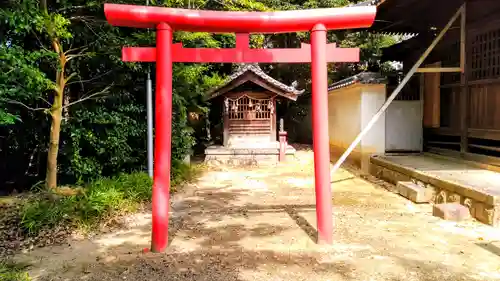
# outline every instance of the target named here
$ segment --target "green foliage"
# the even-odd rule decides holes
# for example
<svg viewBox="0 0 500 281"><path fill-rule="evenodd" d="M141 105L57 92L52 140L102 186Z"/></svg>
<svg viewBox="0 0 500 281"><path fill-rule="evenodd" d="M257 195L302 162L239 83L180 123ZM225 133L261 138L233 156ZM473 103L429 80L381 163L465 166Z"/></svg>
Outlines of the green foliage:
<svg viewBox="0 0 500 281"><path fill-rule="evenodd" d="M88 184L85 188L83 194L79 194L70 196L56 197L50 200L46 198L39 198L32 201L28 201L23 207L21 224L23 229L30 235L37 234L43 227L53 227L64 222L82 227L89 227L94 226L101 221L104 217L134 210L138 207L140 203L150 200L152 181L146 173L120 174L112 178L104 178L98 179Z"/></svg>
<svg viewBox="0 0 500 281"><path fill-rule="evenodd" d="M142 203L150 201L152 196L152 179L145 173L122 174L109 178L99 178L86 185L83 189L83 193L69 196L47 195L50 199L42 197L28 201L24 205L21 212L21 225L28 235L35 235L44 228L49 228L64 223L76 226L84 229L88 229L96 226L108 217L135 211ZM197 166L190 166L176 160L172 163L171 192L175 192L178 186L185 182L190 180L197 176L201 168Z"/></svg>
<svg viewBox="0 0 500 281"><path fill-rule="evenodd" d="M84 1L78 0L47 1L47 10L41 9L41 0L9 0L0 10L0 105L0 136L4 150L0 151L3 161L0 165L0 182L15 182L27 188L26 175L32 175L34 183L44 178L50 119L45 113L52 103L52 93L55 88L55 75L60 66L50 38L57 38L61 46L71 59L66 64L66 77L70 76L65 93L65 104L72 104L65 108L61 134L58 166L61 182L70 184L91 182L102 177L111 177L119 174L144 170L146 165L146 146L145 73L149 67L154 81L155 65L139 63L122 63L121 58L121 47L154 45L155 33L142 30L112 27L106 23L103 11L103 0ZM221 64L174 64L173 79L173 103L172 152L173 162L180 162L192 149L197 140L187 121L188 112L206 114L209 108L204 94L221 83L224 77L231 72L231 68ZM150 5L208 10L249 11L267 11L345 6L355 0L309 0L305 1L253 0L236 1L230 0L209 1L205 0L153 0ZM335 31L328 33L329 41L345 46L362 46L361 60L365 62L378 56L381 48L392 43L393 37L374 35L362 32ZM200 47L223 48L234 47L236 37L232 34L217 34L175 31L174 42L182 42L185 47ZM251 38L251 46L256 47L298 47L301 42L308 42L308 32L270 35L254 34ZM289 65L283 64L267 69L273 77L289 84L297 79L299 88L309 89L310 85L310 69L308 65ZM330 80L334 81L363 69L363 63L354 66L330 64ZM144 0L123 0L119 3L145 5ZM106 93L93 95L109 87ZM177 172L172 168L173 179Z"/></svg>
<svg viewBox="0 0 500 281"><path fill-rule="evenodd" d="M142 167L137 163L144 163L146 154L144 146L146 133L145 120L138 120L136 116L145 114L143 107L133 103L134 98L130 96L130 102L123 93L121 99L111 98L95 104L90 108L79 107L72 114L72 118L62 131L69 136L70 141L65 147L64 152L69 161L62 171L65 175L80 181L86 181L101 176L107 176L136 169ZM126 105L121 105L124 100Z"/></svg>
<svg viewBox="0 0 500 281"><path fill-rule="evenodd" d="M32 280L27 272L24 271L25 267L25 266L14 263L11 261L4 261L0 260L0 280L3 281L30 281Z"/></svg>
<svg viewBox="0 0 500 281"><path fill-rule="evenodd" d="M39 94L54 88L54 85L38 67L38 65L43 59L51 57L53 53L42 50L40 51L28 52L19 46L12 45L8 46L4 46L0 45L0 124L12 124L16 121L21 121L20 114L20 110L35 110L24 103L36 106L41 103L44 103Z"/></svg>
<svg viewBox="0 0 500 281"><path fill-rule="evenodd" d="M203 168L201 165L193 165L195 166L188 165L178 160L174 160L172 164L171 179L171 192L176 192L178 186L185 182L188 182L194 179L202 172Z"/></svg>

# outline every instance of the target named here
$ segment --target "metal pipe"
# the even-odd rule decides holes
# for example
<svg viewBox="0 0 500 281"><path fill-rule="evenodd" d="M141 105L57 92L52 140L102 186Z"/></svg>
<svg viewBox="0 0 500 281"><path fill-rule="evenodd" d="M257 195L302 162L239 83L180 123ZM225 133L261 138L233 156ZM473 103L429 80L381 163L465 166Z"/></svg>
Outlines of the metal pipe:
<svg viewBox="0 0 500 281"><path fill-rule="evenodd" d="M146 99L147 105L147 152L148 174L151 177L153 177L154 165L154 151L153 142L154 138L153 131L153 111L152 98L153 100L152 93L152 83L150 73L150 68L148 64L147 71L146 91L147 93ZM146 0L146 5L149 6L149 0ZM149 35L149 28L147 31Z"/></svg>
<svg viewBox="0 0 500 281"><path fill-rule="evenodd" d="M150 73L148 68L146 85L147 95L146 97L147 101L147 145L148 175L153 178L154 160L154 156L153 151L154 153L153 140L154 139L153 132L153 102L152 87L152 83Z"/></svg>
<svg viewBox="0 0 500 281"><path fill-rule="evenodd" d="M364 136L372 127L378 120L392 102L403 88L408 82L430 53L435 47L439 42L455 21L461 14L464 6L462 5L439 34L434 40L431 44L421 56L410 70L406 75L403 80L393 92L390 96L362 131L358 135L355 139L334 165L330 172L331 175L335 173L340 167L354 149L359 143Z"/></svg>
<svg viewBox="0 0 500 281"><path fill-rule="evenodd" d="M314 161L317 223L318 239L317 243L333 244L333 227L331 187L329 169L330 165L329 148L328 121L328 89L326 52L327 38L327 30L323 24L317 24L311 31L311 64L312 86L312 116L313 138Z"/></svg>

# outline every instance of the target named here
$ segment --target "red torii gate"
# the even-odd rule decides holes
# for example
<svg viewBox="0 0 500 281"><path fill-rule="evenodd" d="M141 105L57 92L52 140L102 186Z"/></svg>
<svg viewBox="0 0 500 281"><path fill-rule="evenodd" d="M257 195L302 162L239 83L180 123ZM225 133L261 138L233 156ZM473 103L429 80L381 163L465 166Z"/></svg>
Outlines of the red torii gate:
<svg viewBox="0 0 500 281"><path fill-rule="evenodd" d="M130 62L156 62L156 125L154 157L155 161L153 181L152 240L151 250L158 252L163 251L168 245L169 200L171 153L172 89L172 62L226 63L311 63L312 81L312 114L316 204L318 242L331 244L333 231L328 125L327 62L359 62L359 48L336 48L336 44L327 44L326 30L358 28L372 26L377 10L372 6L319 9L272 12L234 12L208 11L116 4L105 4L104 9L107 20L111 25L144 28L157 28L156 47L124 47L122 53L122 60ZM236 49L183 48L182 43L172 44L172 30L200 32L236 33ZM299 49L249 49L249 33L278 33L311 31L311 45L303 43Z"/></svg>

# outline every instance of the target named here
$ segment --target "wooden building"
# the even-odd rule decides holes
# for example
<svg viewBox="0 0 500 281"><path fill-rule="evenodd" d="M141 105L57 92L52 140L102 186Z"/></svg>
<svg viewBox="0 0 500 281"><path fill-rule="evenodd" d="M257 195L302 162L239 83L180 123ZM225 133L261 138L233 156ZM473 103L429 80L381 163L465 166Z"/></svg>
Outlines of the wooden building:
<svg viewBox="0 0 500 281"><path fill-rule="evenodd" d="M500 165L500 130L500 0L385 0L378 3L377 21L371 29L375 32L389 34L414 35L414 37L399 44L394 45L384 50L382 60L403 62L404 72L408 72L450 20L456 18L405 88L403 92L410 96L418 96L423 102L424 149L431 151L496 165Z"/></svg>
<svg viewBox="0 0 500 281"><path fill-rule="evenodd" d="M500 138L500 16L500 0L375 0L364 3L377 6L377 15L374 25L369 29L375 33L413 37L383 50L382 61L403 61L403 76L394 83L387 85L386 105L392 100L420 100L420 114L423 139L423 153L400 154L384 153L372 156L370 160L370 172L396 185L395 191L412 200L407 191L411 189L425 195L424 202L432 202L434 206L444 203L458 203L468 208L471 216L484 223L500 227Z"/></svg>
<svg viewBox="0 0 500 281"><path fill-rule="evenodd" d="M304 91L284 84L267 75L257 64L242 65L239 70L230 76L224 84L208 93L211 104L211 120L222 120L222 126L213 127L212 137L221 140L215 145L208 147L205 151L207 161L230 162L234 164L254 164L266 161L276 162L278 155L278 132L279 121L277 117L277 109L284 100L295 101ZM290 145L287 150L287 154L294 154L294 149Z"/></svg>

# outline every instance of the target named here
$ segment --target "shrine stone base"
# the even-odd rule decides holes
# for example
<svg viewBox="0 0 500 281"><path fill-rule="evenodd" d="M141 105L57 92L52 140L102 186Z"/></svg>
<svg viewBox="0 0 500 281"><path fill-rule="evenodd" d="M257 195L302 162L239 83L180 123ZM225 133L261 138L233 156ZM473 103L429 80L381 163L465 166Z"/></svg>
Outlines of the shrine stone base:
<svg viewBox="0 0 500 281"><path fill-rule="evenodd" d="M468 209L471 216L481 222L496 227L500 227L500 173L482 169L478 164L457 159L428 153L423 154L375 155L371 157L371 174L396 185L401 182L411 182L430 193L430 203L436 205L453 203L463 205ZM453 205L443 205L436 211L439 217L447 218L455 215L447 215L447 211L453 213L457 208ZM464 217L463 212L458 210L457 218Z"/></svg>
<svg viewBox="0 0 500 281"><path fill-rule="evenodd" d="M205 164L217 166L221 165L238 166L252 166L275 165L279 163L279 143L277 142L268 144L261 144L259 148L253 142L246 145L242 143L230 146L211 146L205 149ZM295 150L292 146L288 145L286 151L286 157L285 161L289 160L295 155Z"/></svg>

